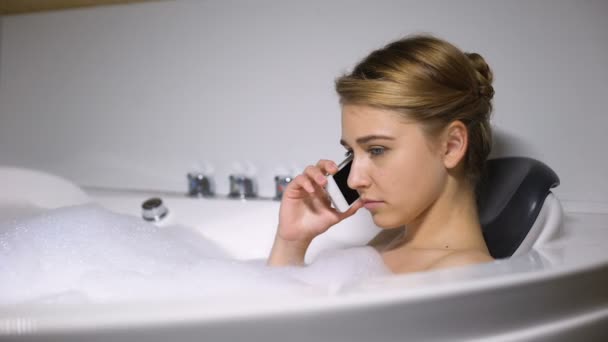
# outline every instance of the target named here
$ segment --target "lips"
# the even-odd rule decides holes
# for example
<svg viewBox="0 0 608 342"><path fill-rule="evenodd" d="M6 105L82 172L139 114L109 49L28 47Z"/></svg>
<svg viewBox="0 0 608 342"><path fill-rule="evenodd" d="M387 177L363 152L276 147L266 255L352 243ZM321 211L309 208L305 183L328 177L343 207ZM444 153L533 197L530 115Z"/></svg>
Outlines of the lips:
<svg viewBox="0 0 608 342"><path fill-rule="evenodd" d="M380 207L380 206L384 204L384 202L379 200L366 199L362 199L363 205L366 209L376 209Z"/></svg>

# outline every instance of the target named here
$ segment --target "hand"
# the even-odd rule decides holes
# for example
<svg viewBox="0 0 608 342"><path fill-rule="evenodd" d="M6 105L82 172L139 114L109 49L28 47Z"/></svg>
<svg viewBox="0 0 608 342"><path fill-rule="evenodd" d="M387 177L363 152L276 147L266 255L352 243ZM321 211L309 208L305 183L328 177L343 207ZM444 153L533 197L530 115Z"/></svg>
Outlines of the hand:
<svg viewBox="0 0 608 342"><path fill-rule="evenodd" d="M292 243L294 242L308 245L314 237L325 232L332 226L346 218L352 216L363 204L359 201L355 202L346 212L341 213L332 207L325 188L328 182L326 174L335 174L339 169L334 162L327 160L321 160L314 166L309 166L288 185L283 194L279 216L279 225L276 238Z"/></svg>

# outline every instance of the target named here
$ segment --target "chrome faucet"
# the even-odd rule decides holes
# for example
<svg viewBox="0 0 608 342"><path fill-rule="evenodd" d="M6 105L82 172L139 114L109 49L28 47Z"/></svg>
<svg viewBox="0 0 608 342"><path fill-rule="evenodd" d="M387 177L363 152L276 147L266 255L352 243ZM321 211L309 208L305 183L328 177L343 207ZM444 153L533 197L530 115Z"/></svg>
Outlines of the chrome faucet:
<svg viewBox="0 0 608 342"><path fill-rule="evenodd" d="M187 174L188 182L188 195L194 197L210 197L214 196L214 185L211 177L202 173L196 172L192 172Z"/></svg>
<svg viewBox="0 0 608 342"><path fill-rule="evenodd" d="M249 198L253 198L257 197L257 190L253 178L240 174L231 174L229 177L230 187L230 191L228 196L232 198L238 198L242 199Z"/></svg>
<svg viewBox="0 0 608 342"><path fill-rule="evenodd" d="M275 195L274 199L277 200L281 200L284 192L287 186L293 179L293 177L291 176L278 175L274 177L275 185Z"/></svg>

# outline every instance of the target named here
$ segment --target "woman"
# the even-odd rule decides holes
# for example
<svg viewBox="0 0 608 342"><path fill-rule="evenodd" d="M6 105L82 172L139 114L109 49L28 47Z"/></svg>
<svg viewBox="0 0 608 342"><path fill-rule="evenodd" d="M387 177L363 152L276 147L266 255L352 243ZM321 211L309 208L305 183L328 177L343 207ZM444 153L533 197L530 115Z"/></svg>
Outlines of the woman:
<svg viewBox="0 0 608 342"><path fill-rule="evenodd" d="M303 264L306 251L313 238L364 207L370 212L376 225L385 229L369 243L378 250L386 266L394 273L415 272L485 262L493 260L484 241L477 213L474 189L492 145L489 118L493 93L491 72L481 55L464 53L450 43L431 36L422 35L405 38L373 52L356 66L352 73L343 76L335 82L342 107L342 144L354 158L347 184L360 193L360 198L348 211L341 213L332 208L324 188L327 183L326 175L337 173L337 166L333 161L321 160L314 166L309 166L289 184L284 193L281 205L277 235L267 264L275 266Z"/></svg>

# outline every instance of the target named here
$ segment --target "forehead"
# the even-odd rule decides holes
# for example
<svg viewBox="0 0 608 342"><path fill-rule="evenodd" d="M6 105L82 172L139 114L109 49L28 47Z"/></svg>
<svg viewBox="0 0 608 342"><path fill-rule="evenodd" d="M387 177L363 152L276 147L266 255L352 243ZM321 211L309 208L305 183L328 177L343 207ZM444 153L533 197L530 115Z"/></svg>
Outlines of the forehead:
<svg viewBox="0 0 608 342"><path fill-rule="evenodd" d="M361 105L344 105L342 108L342 138L347 141L351 139L353 140L359 137L371 134L379 134L388 135L396 137L400 136L407 131L414 128L414 122L405 118L399 113L391 110Z"/></svg>

